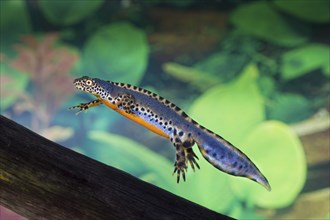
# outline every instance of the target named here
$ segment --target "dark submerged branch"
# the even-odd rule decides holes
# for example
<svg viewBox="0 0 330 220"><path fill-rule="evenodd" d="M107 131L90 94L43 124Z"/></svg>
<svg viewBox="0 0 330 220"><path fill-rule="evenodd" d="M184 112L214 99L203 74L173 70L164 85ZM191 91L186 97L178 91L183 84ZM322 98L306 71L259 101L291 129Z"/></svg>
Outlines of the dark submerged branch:
<svg viewBox="0 0 330 220"><path fill-rule="evenodd" d="M157 187L142 181L126 173L77 153L44 138L22 126L0 115L0 200L2 205L30 219L149 219L229 219L229 217L222 215L179 197Z"/></svg>

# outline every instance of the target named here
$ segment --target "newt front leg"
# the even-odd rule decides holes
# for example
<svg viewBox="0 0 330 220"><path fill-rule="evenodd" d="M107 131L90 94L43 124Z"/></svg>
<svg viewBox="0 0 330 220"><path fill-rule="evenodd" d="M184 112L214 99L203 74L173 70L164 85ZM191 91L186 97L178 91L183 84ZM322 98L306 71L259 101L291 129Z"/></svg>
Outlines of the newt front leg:
<svg viewBox="0 0 330 220"><path fill-rule="evenodd" d="M129 94L119 94L115 99L114 104L119 108L123 108L124 111L129 114L132 114L132 107L134 103L135 105L135 100L133 96Z"/></svg>
<svg viewBox="0 0 330 220"><path fill-rule="evenodd" d="M80 110L75 114L77 115L81 112L86 110L92 107L98 106L98 105L102 104L102 101L99 99L97 99L90 102L86 103L82 103L79 105L68 108L71 109L69 110L79 108Z"/></svg>

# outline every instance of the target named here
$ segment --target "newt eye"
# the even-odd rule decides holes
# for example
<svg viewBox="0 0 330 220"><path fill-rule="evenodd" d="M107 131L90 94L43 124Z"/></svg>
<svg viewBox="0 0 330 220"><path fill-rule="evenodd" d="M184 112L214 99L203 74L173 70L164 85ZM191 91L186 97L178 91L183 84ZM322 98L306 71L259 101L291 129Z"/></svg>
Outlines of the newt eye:
<svg viewBox="0 0 330 220"><path fill-rule="evenodd" d="M92 80L86 80L86 84L87 86L91 86L92 84Z"/></svg>

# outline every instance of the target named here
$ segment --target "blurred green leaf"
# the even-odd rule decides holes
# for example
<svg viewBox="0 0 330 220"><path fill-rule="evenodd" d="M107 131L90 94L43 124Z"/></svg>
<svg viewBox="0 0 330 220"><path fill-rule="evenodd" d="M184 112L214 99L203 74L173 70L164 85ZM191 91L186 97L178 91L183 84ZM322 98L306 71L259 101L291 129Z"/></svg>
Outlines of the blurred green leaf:
<svg viewBox="0 0 330 220"><path fill-rule="evenodd" d="M232 211L231 211L229 215L234 218L237 219L244 220L242 219L251 220L265 220L266 218L264 216L258 215L254 208L242 208L241 205L236 205Z"/></svg>
<svg viewBox="0 0 330 220"><path fill-rule="evenodd" d="M95 143L90 150L92 150L90 156L100 161L125 171L130 173L138 177L142 177L145 179L152 180L152 183L163 188L169 189L173 189L176 183L174 178L172 178L171 173L173 169L173 165L163 157L151 151L144 146L125 137L100 131L90 131L87 136ZM152 178L148 175L152 173Z"/></svg>
<svg viewBox="0 0 330 220"><path fill-rule="evenodd" d="M41 11L50 22L59 25L71 25L79 22L96 11L102 4L104 0L82 1L77 2L73 1L56 1L42 0L38 1Z"/></svg>
<svg viewBox="0 0 330 220"><path fill-rule="evenodd" d="M210 73L218 77L218 81L223 80L221 81L225 81L233 79L242 69L248 60L248 56L247 55L243 53L237 54L233 53L233 54L226 52L221 52L213 54L204 60L203 60L195 64L194 67L195 68L202 71Z"/></svg>
<svg viewBox="0 0 330 220"><path fill-rule="evenodd" d="M330 14L329 10L330 6L330 1L328 0L289 0L291 1L285 0L275 0L273 3L281 10L290 14L300 19L305 20L309 22L325 23L329 22L330 18Z"/></svg>
<svg viewBox="0 0 330 220"><path fill-rule="evenodd" d="M216 84L220 83L220 79L215 76L210 74L211 73L201 71L194 68L189 67L181 65L176 63L168 62L163 65L163 70L167 73L178 79L184 81L182 82L187 82L192 84L196 87L202 90L204 90Z"/></svg>
<svg viewBox="0 0 330 220"><path fill-rule="evenodd" d="M238 178L235 180L232 179L231 184L236 195L241 198L264 208L281 208L286 207L292 203L303 188L306 178L306 160L302 145L297 136L293 133L289 127L282 123L275 121L268 121L261 124L252 131L246 139L242 141L241 145L246 147L241 149L252 159L269 181L272 188L271 192L266 191L263 187L245 178Z"/></svg>
<svg viewBox="0 0 330 220"><path fill-rule="evenodd" d="M229 213L228 215L233 218L235 219L239 219L239 218L242 214L244 210L243 209L241 202L237 199L235 200L234 200L228 212ZM243 219L242 217L241 219Z"/></svg>
<svg viewBox="0 0 330 220"><path fill-rule="evenodd" d="M170 4L177 7L186 7L190 5L195 1L193 0L179 0L181 1L175 0L166 0L166 3L169 4Z"/></svg>
<svg viewBox="0 0 330 220"><path fill-rule="evenodd" d="M145 1L143 4L151 5L164 4L164 3L166 4L173 5L175 7L186 7L190 5L195 1L193 0L165 0L167 1L161 0L147 0L149 1Z"/></svg>
<svg viewBox="0 0 330 220"><path fill-rule="evenodd" d="M324 75L329 77L330 75L330 62L329 64L324 66L323 69L323 73Z"/></svg>
<svg viewBox="0 0 330 220"><path fill-rule="evenodd" d="M13 42L17 41L17 37L21 35L28 34L31 30L31 25L29 16L27 10L26 5L26 1L22 0L16 0L14 1L0 1L0 41L1 45L0 50L9 54L10 48Z"/></svg>
<svg viewBox="0 0 330 220"><path fill-rule="evenodd" d="M134 84L138 84L141 79L142 78L147 65L149 48L145 33L141 30L128 23L117 23L104 27L93 35L88 41L84 49L84 63L89 76L96 77L100 77L103 79Z"/></svg>
<svg viewBox="0 0 330 220"><path fill-rule="evenodd" d="M224 137L229 139L233 143L238 143L248 132L265 119L265 116L263 100L257 85L258 71L256 66L251 64L246 67L240 77L236 80L228 84L214 87L207 91L194 102L191 107L191 114L198 122Z"/></svg>
<svg viewBox="0 0 330 220"><path fill-rule="evenodd" d="M17 0L13 1L0 1L0 23L1 33L2 33L6 30L7 30L6 34L11 33L16 33L23 34L27 33L30 29L30 21L27 13L26 6L26 2L23 0Z"/></svg>
<svg viewBox="0 0 330 220"><path fill-rule="evenodd" d="M304 97L300 95L292 94L278 94L278 96L277 94L270 105L269 104L268 115L269 119L279 120L288 123L292 123L301 121L305 119L306 119L313 114L313 111L312 104L309 100Z"/></svg>
<svg viewBox="0 0 330 220"><path fill-rule="evenodd" d="M258 78L258 83L260 90L264 97L268 97L272 95L272 94L276 92L276 83L273 77L262 75Z"/></svg>
<svg viewBox="0 0 330 220"><path fill-rule="evenodd" d="M285 53L282 57L282 63L281 74L284 80L289 80L294 79L308 73L313 70L315 70L322 67L325 71L323 72L326 74L330 64L329 62L330 58L330 53L329 55L330 48L328 45L316 44L308 44L308 45L295 49L289 51Z"/></svg>
<svg viewBox="0 0 330 220"><path fill-rule="evenodd" d="M3 111L15 103L17 99L21 99L24 98L26 92L25 89L27 87L29 80L28 76L8 67L5 63L0 63L0 108L1 112Z"/></svg>
<svg viewBox="0 0 330 220"><path fill-rule="evenodd" d="M268 2L264 1L256 1L240 6L231 13L230 19L233 24L247 33L253 35L269 42L283 46L295 46L303 43L307 41L307 38L299 34L292 29L288 24L283 17L272 8Z"/></svg>

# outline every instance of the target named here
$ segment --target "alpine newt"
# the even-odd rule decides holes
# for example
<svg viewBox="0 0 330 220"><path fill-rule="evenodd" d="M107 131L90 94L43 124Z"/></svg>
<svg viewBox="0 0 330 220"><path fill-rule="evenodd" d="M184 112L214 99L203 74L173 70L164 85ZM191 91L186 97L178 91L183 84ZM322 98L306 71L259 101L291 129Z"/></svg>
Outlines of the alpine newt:
<svg viewBox="0 0 330 220"><path fill-rule="evenodd" d="M70 109L80 108L77 114L90 108L96 106L103 104L159 135L169 139L173 144L176 149L176 158L173 174L177 172L177 182L179 182L181 174L185 181L185 174L189 163L194 171L196 166L199 170L199 166L196 161L197 157L194 152L192 147L196 143L200 151L206 160L219 170L235 176L241 176L246 177L262 185L269 191L271 188L267 180L252 161L242 152L225 139L204 127L191 118L177 106L169 101L158 95L142 88L128 84L108 81L85 76L74 80L74 84L77 89L94 95L97 99L87 103L83 103Z"/></svg>

